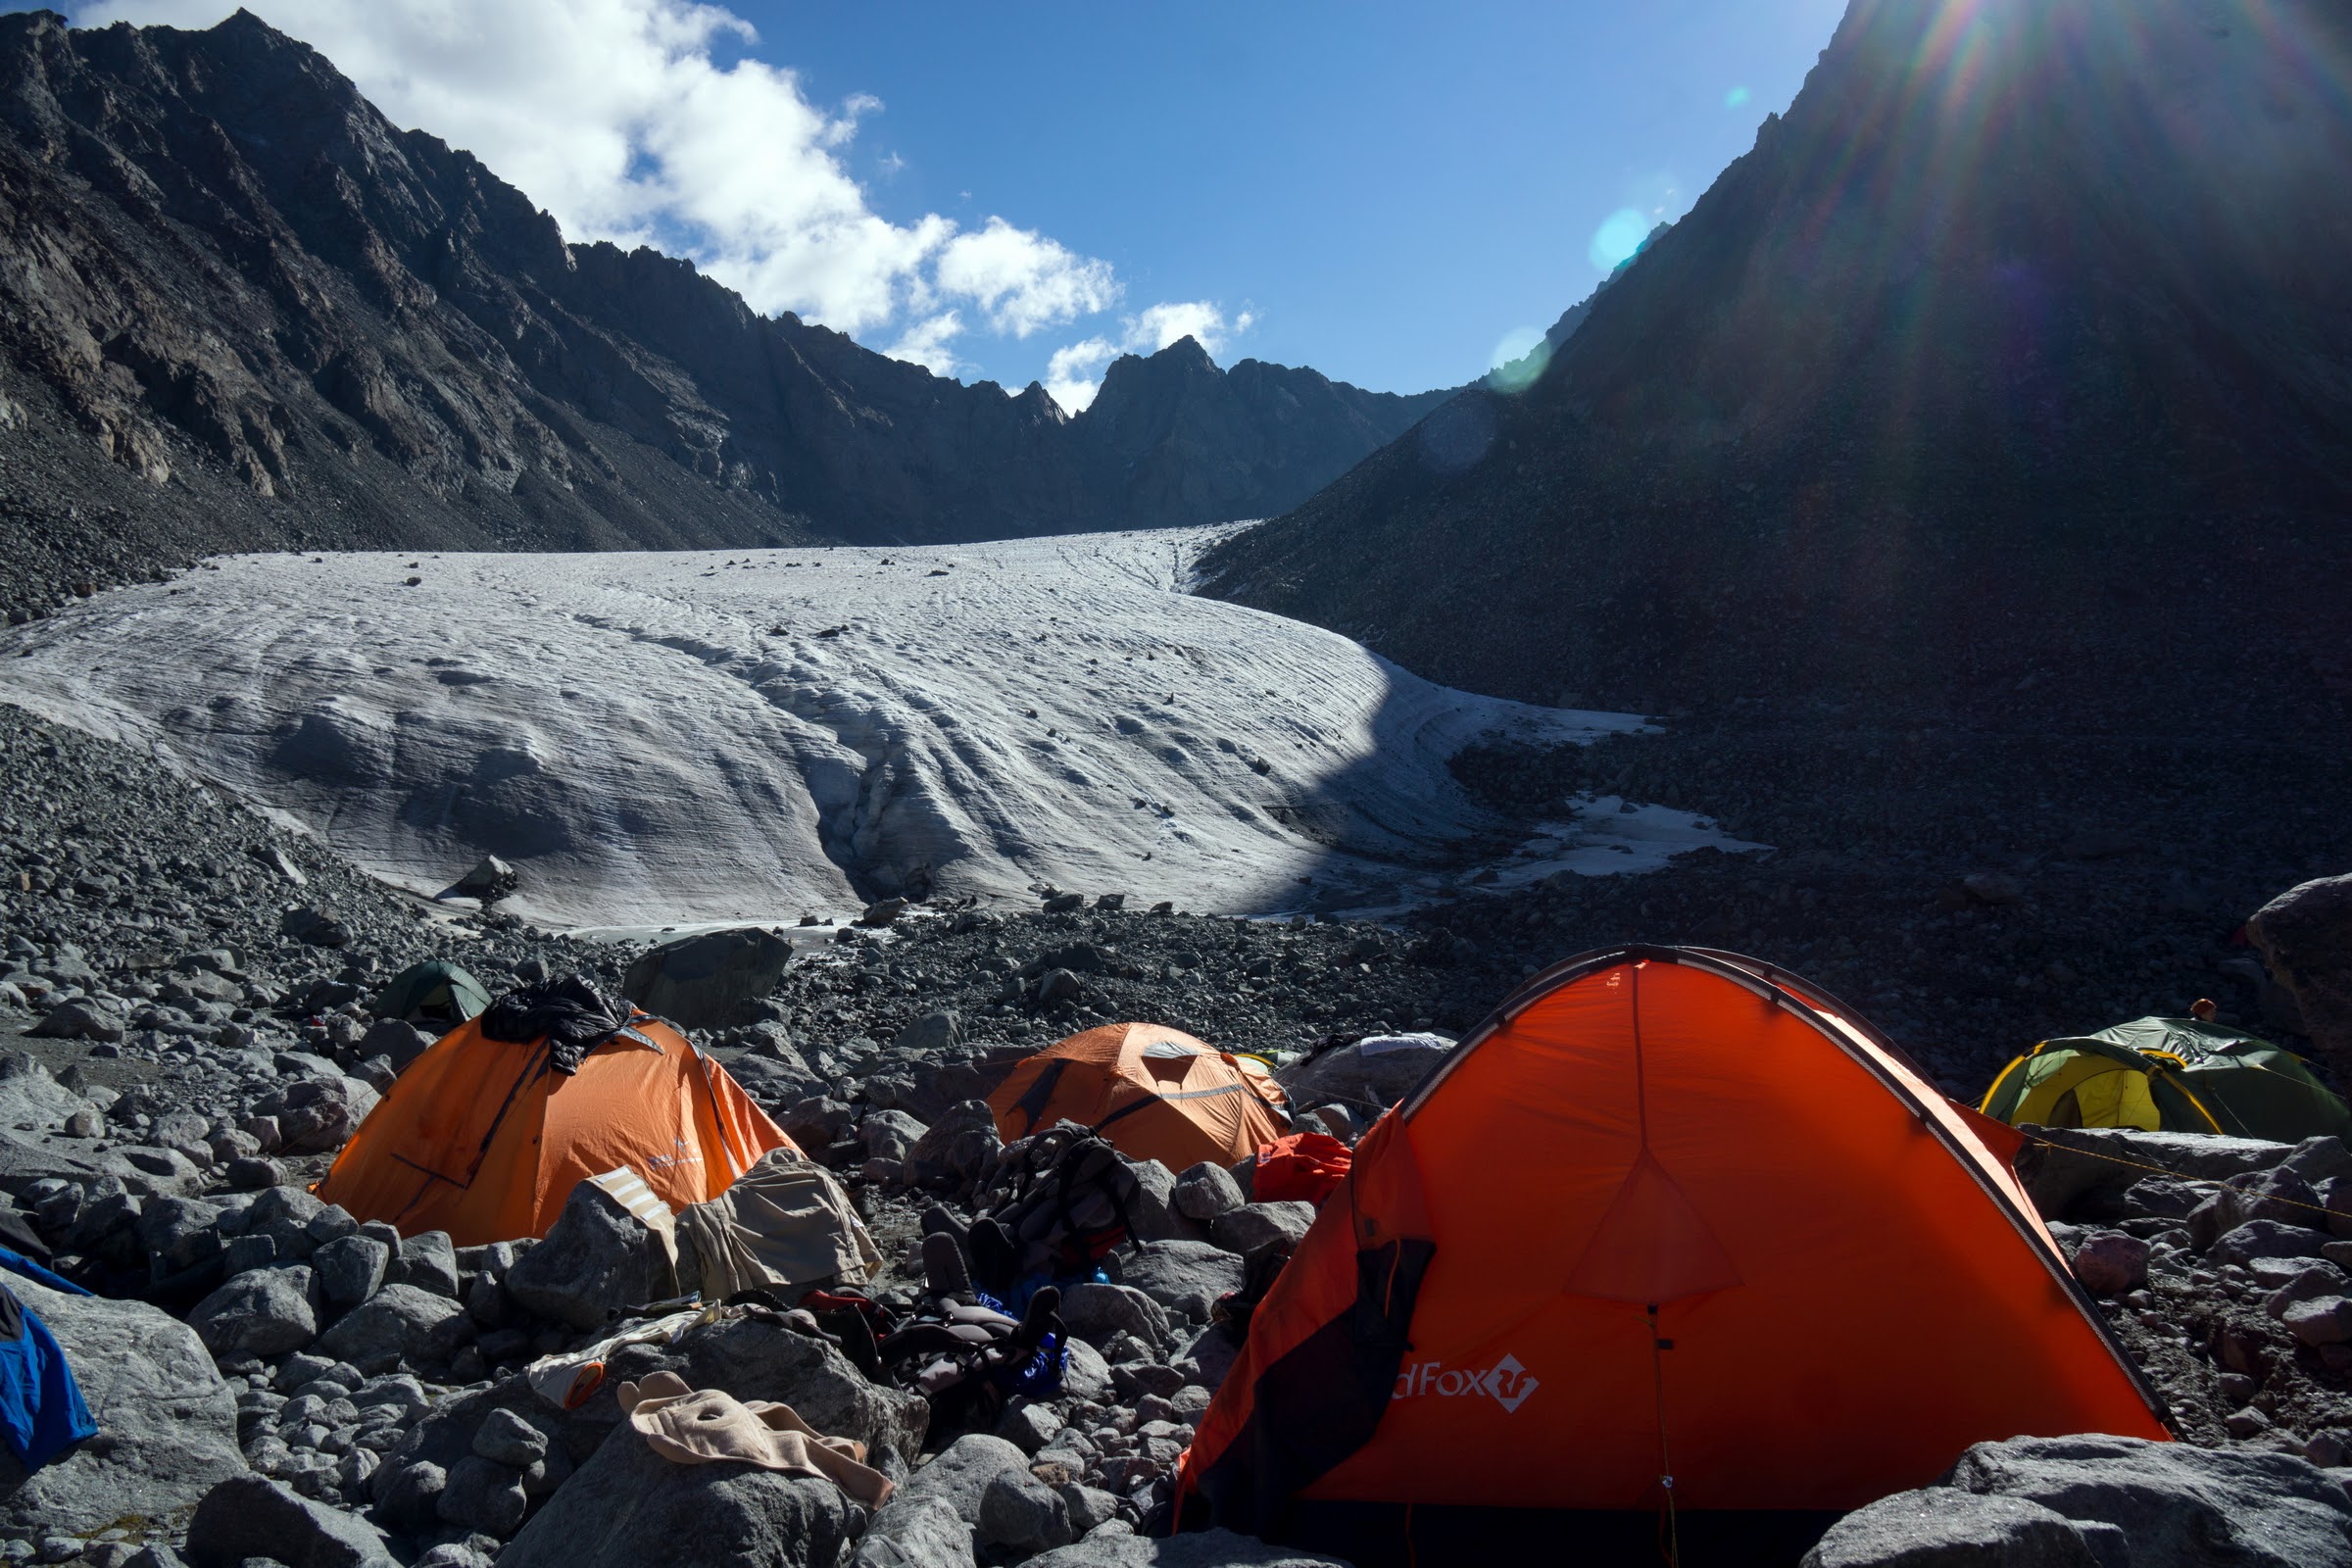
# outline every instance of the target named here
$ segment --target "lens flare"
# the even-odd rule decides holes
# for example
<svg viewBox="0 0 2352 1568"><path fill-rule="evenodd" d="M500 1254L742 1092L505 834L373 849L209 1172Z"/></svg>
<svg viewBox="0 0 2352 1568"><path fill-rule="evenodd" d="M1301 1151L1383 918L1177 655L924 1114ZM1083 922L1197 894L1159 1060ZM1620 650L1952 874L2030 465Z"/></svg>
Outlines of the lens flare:
<svg viewBox="0 0 2352 1568"><path fill-rule="evenodd" d="M1542 330L1523 326L1512 329L1498 341L1490 359L1491 368L1486 377L1487 385L1499 392L1515 393L1523 390L1541 376L1551 355L1551 347Z"/></svg>
<svg viewBox="0 0 2352 1568"><path fill-rule="evenodd" d="M1652 224L1642 214L1631 208L1623 208L1609 215L1596 229L1589 247L1589 256L1592 263L1604 272L1612 271L1639 251Z"/></svg>
<svg viewBox="0 0 2352 1568"><path fill-rule="evenodd" d="M1727 91L1724 98L1724 105L1727 110L1735 110L1746 104L1751 98L1750 90L1742 85L1736 85Z"/></svg>

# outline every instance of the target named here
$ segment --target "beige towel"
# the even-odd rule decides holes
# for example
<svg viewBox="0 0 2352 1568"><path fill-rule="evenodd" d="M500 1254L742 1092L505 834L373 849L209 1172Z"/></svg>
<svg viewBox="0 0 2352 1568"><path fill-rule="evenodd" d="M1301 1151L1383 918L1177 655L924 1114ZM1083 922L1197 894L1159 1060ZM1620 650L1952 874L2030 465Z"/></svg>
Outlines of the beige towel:
<svg viewBox="0 0 2352 1568"><path fill-rule="evenodd" d="M864 1445L819 1434L787 1405L770 1400L743 1401L720 1390L693 1391L677 1374L664 1371L619 1387L617 1401L656 1452L676 1463L743 1462L790 1475L826 1478L868 1508L878 1508L890 1495L894 1485L880 1473L864 1464Z"/></svg>

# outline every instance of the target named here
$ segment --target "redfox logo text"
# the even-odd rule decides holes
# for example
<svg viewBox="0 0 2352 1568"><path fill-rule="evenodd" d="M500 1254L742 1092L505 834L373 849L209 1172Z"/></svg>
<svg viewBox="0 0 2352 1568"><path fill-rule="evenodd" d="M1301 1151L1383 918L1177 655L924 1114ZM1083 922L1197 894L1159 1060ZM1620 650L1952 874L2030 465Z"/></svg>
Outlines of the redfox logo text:
<svg viewBox="0 0 2352 1568"><path fill-rule="evenodd" d="M1446 1368L1439 1361L1426 1361L1407 1366L1397 1374L1393 1397L1398 1399L1428 1396L1446 1397L1481 1395L1491 1396L1508 1412L1514 1412L1541 1385L1513 1356L1506 1354L1497 1364L1482 1372Z"/></svg>

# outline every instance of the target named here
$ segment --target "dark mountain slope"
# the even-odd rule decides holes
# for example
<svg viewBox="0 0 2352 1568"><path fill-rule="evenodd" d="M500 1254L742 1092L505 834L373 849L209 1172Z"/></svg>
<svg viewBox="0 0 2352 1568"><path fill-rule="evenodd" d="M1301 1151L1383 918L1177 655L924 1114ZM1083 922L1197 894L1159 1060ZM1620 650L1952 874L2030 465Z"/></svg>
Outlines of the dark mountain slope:
<svg viewBox="0 0 2352 1568"><path fill-rule="evenodd" d="M2309 715L2334 710L2352 675L2346 508L2352 492L2352 122L2340 85L2352 76L2352 13L2313 0L2283 0L2250 26L2238 9L2183 0L2122 7L2087 0L1857 0L1790 111L1608 290L1523 397L1468 393L1295 513L1231 544L1212 563L1214 591L1358 634L1427 675L1494 692L1649 708L1882 699L1974 713L2132 711L2193 731L2251 709Z"/></svg>
<svg viewBox="0 0 2352 1568"><path fill-rule="evenodd" d="M466 153L387 122L324 58L242 13L209 31L118 27L73 33L52 14L0 16L0 525L15 548L0 554L0 603L81 578L110 579L193 551L272 545L563 548L741 546L820 535L876 541L956 539L1266 514L1298 502L1409 424L1431 402L1359 392L1307 371L1251 364L1222 375L1189 343L1114 369L1116 417L1067 417L1042 390L958 385L787 315L766 320L684 261L604 245L566 245L553 220Z"/></svg>

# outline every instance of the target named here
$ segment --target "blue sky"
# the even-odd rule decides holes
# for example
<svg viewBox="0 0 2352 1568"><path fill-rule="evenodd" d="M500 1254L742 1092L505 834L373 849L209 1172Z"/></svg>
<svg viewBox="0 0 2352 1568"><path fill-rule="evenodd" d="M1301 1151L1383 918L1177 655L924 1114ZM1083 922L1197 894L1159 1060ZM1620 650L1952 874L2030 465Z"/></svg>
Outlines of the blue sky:
<svg viewBox="0 0 2352 1568"><path fill-rule="evenodd" d="M976 6L891 0L820 6L739 0L723 7L664 0L246 0L255 11L333 57L393 118L467 146L564 220L568 231L687 251L765 310L791 308L964 379L1048 380L1067 405L1083 403L1108 355L1196 331L1224 364L1249 356L1300 365L1384 391L1459 384L1517 350L1594 284L1631 233L1681 214L1791 96L1835 27L1842 0L1662 0L1626 4L1268 4ZM233 7L227 0L88 0L73 18L207 24Z"/></svg>

